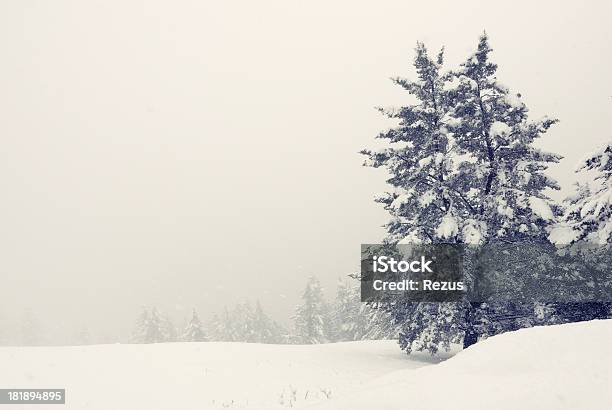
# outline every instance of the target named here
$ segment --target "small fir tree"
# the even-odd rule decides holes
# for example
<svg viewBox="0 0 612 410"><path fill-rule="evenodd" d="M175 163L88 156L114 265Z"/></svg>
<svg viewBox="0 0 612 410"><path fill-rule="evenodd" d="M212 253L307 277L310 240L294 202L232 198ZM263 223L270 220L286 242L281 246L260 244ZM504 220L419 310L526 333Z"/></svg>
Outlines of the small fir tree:
<svg viewBox="0 0 612 410"><path fill-rule="evenodd" d="M192 313L192 317L184 330L181 339L182 341L191 342L203 342L208 341L201 321L199 317L195 308L194 308Z"/></svg>
<svg viewBox="0 0 612 410"><path fill-rule="evenodd" d="M313 344L324 343L328 341L328 312L326 303L323 296L323 292L319 280L313 276L308 279L302 297L302 304L296 308L295 325L296 335L302 344Z"/></svg>

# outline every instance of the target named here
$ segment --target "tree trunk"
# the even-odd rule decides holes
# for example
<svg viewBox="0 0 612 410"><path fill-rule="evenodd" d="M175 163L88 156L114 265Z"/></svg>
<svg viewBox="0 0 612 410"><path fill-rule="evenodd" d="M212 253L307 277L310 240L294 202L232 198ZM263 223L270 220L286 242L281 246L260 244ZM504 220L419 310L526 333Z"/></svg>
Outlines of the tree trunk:
<svg viewBox="0 0 612 410"><path fill-rule="evenodd" d="M465 349L478 342L478 336L476 332L471 329L467 329L463 340L463 349Z"/></svg>
<svg viewBox="0 0 612 410"><path fill-rule="evenodd" d="M463 342L463 348L465 349L477 343L479 335L475 329L476 321L474 316L477 310L480 305L480 303L471 302L466 312L465 321L465 332Z"/></svg>

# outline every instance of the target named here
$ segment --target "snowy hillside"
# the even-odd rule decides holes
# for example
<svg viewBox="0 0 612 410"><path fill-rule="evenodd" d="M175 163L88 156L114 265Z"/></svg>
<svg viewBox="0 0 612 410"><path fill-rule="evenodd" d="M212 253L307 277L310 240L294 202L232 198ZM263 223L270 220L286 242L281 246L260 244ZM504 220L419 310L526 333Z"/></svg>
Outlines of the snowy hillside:
<svg viewBox="0 0 612 410"><path fill-rule="evenodd" d="M393 372L372 382L368 387L353 395L313 407L318 410L373 410L417 409L422 410L462 409L477 410L586 410L611 409L612 403L612 357L609 350L612 339L612 320L607 320L525 329L497 336L477 344L438 365L416 370L404 370Z"/></svg>
<svg viewBox="0 0 612 410"><path fill-rule="evenodd" d="M66 388L67 409L144 410L242 408L269 409L294 407L301 404L312 403L349 392L376 378L400 369L415 369L433 363L426 355L423 361L409 359L393 341L374 341L316 345L268 345L237 343L179 343L136 345L105 345L81 347L0 347L0 387L5 388Z"/></svg>
<svg viewBox="0 0 612 410"><path fill-rule="evenodd" d="M180 343L149 345L108 345L81 347L0 348L0 387L5 388L67 388L67 409L142 410L242 408L257 409L300 408L327 409L497 409L602 409L611 403L612 360L608 351L612 335L612 320L541 328L534 328L495 337L474 346L441 363L426 356L405 356L392 341L358 342L302 346L225 343Z"/></svg>

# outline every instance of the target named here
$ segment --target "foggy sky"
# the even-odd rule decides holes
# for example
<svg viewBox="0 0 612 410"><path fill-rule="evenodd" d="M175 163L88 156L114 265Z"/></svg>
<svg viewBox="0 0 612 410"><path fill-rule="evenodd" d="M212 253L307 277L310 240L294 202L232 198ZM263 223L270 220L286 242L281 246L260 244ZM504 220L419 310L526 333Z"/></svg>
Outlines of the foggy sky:
<svg viewBox="0 0 612 410"><path fill-rule="evenodd" d="M24 308L31 308L57 340L85 325L94 335L127 336L141 305L156 304L179 322L196 306L203 316L244 299L259 300L274 317L287 323L307 275L318 275L331 294L337 278L359 269L359 243L377 242L383 237L386 214L371 198L385 189L383 173L363 167L358 150L374 144L373 137L390 124L372 108L407 103L407 94L388 80L395 75L410 77L415 41L423 41L433 50L446 46L447 67L455 67L472 52L483 29L489 34L500 81L521 93L534 118L546 114L561 119L538 145L567 157L549 172L567 189L574 180L573 169L579 158L612 135L608 123L612 113L611 38L609 2L539 2L293 1L53 1L9 0L0 2L0 321L17 322Z"/></svg>

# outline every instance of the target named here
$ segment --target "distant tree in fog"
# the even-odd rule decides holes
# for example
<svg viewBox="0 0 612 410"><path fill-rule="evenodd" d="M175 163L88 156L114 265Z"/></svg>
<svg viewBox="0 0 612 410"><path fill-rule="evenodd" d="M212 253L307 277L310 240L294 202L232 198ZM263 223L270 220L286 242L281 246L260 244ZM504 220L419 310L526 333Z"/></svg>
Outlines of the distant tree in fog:
<svg viewBox="0 0 612 410"><path fill-rule="evenodd" d="M211 340L218 341L242 342L257 343L283 343L286 332L284 328L268 316L264 311L260 303L258 301L254 308L250 303L246 302L236 305L231 311L226 307L221 315L215 314L209 323L208 327Z"/></svg>
<svg viewBox="0 0 612 410"><path fill-rule="evenodd" d="M331 333L334 341L346 341L367 340L388 339L397 338L399 331L399 326L395 324L391 315L387 312L381 309L377 309L365 303L362 303L360 299L360 282L356 279L345 280L339 281L337 289L336 298L332 306L331 317L331 322L333 329Z"/></svg>
<svg viewBox="0 0 612 410"><path fill-rule="evenodd" d="M209 336L212 341L229 341L230 339L228 328L225 324L229 319L229 312L226 306L221 315L215 313L209 322L207 323L207 327Z"/></svg>
<svg viewBox="0 0 612 410"><path fill-rule="evenodd" d="M156 343L176 341L176 329L169 319L162 315L156 307L149 309L143 306L143 310L137 319L135 329L132 338L132 343Z"/></svg>
<svg viewBox="0 0 612 410"><path fill-rule="evenodd" d="M308 280L302 296L302 304L297 307L295 319L295 333L300 343L309 344L325 343L329 341L329 317L328 306L323 296L323 291L319 281L316 277L312 276Z"/></svg>
<svg viewBox="0 0 612 410"><path fill-rule="evenodd" d="M193 309L192 317L185 329L181 337L181 341L190 342L201 342L208 341L201 321L195 309Z"/></svg>
<svg viewBox="0 0 612 410"><path fill-rule="evenodd" d="M287 333L284 328L270 318L264 311L259 301L256 304L253 319L254 323L253 326L255 333L256 342L261 343L270 343L274 344L283 342L283 336Z"/></svg>

